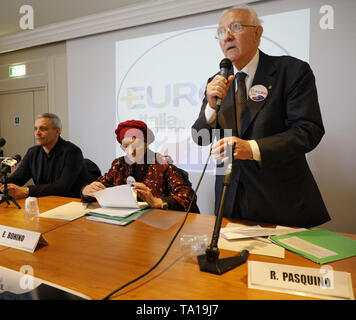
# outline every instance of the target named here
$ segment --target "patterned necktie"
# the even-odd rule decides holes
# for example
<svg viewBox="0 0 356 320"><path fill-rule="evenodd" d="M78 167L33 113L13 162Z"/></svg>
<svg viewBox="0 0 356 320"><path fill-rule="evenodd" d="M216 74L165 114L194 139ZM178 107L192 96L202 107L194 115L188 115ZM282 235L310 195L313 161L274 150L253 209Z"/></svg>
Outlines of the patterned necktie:
<svg viewBox="0 0 356 320"><path fill-rule="evenodd" d="M236 111L236 115L237 127L239 135L241 134L241 129L242 119L243 113L246 107L247 101L246 88L245 79L247 75L246 73L242 72L238 72L235 76L237 84L237 89L235 93Z"/></svg>

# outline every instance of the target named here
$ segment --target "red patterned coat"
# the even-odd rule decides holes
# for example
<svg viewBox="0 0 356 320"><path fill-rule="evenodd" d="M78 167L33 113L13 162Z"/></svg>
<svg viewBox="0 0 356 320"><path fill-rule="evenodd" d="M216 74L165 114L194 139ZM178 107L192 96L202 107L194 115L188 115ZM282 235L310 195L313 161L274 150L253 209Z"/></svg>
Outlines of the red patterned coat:
<svg viewBox="0 0 356 320"><path fill-rule="evenodd" d="M114 160L109 171L103 176L96 179L107 187L109 187L126 184L129 176L134 177L137 182L142 182L151 189L153 196L157 197L168 203L168 208L175 210L187 210L190 202L194 194L191 184L186 173L172 164L169 157L148 150L145 159L145 163L141 164L133 164L125 157L120 157ZM190 211L200 213L196 203L195 199ZM94 198L81 196L84 201L91 201L95 200Z"/></svg>

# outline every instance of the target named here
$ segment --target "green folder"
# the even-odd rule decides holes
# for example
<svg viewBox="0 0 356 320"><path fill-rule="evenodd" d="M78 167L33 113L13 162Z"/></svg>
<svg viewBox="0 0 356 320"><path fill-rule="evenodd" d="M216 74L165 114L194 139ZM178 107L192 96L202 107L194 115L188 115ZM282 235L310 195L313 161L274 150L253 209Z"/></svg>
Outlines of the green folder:
<svg viewBox="0 0 356 320"><path fill-rule="evenodd" d="M136 211L130 215L129 215L125 217L110 216L110 215L101 214L93 212L89 212L85 215L89 215L106 219L116 220L118 221L125 222L129 223L130 222L145 212L146 212L152 209L153 208L146 208L144 209L143 209Z"/></svg>
<svg viewBox="0 0 356 320"><path fill-rule="evenodd" d="M330 231L318 228L303 231L277 236L270 236L270 238L274 243L302 256L320 264L323 264L355 256L356 254L356 240L334 233Z"/></svg>

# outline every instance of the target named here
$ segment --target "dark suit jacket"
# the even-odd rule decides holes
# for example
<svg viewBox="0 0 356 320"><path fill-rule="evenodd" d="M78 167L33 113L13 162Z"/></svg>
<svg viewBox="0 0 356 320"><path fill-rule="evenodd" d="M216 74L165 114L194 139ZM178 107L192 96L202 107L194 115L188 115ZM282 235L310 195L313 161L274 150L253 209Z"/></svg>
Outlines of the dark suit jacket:
<svg viewBox="0 0 356 320"><path fill-rule="evenodd" d="M261 162L250 160L234 160L232 179L228 192L227 199L223 216L284 225L310 227L326 222L330 219L318 188L307 163L305 155L316 147L324 134L324 130L318 101L314 75L308 64L295 58L288 56L275 57L267 55L260 51L259 61L252 85L264 85L268 90L268 95L263 101L257 102L248 99L248 121L243 124L240 138L247 140L255 139L261 152ZM225 98L222 103L218 118L218 129L232 129L232 135L237 136L236 125L234 85L231 85ZM205 108L208 102L205 96L199 116L192 128L193 140L200 145L204 143L199 137L199 130L205 129L211 133L212 128L205 120ZM221 197L223 176L217 174L215 188L215 212L217 213ZM236 199L239 199L241 210L236 209ZM220 131L220 139L224 136L223 130ZM230 74L234 73L231 68Z"/></svg>
<svg viewBox="0 0 356 320"><path fill-rule="evenodd" d="M29 149L15 171L8 179L8 183L13 183L21 186L25 184L31 177L36 185L29 185L29 196L39 197L42 196L54 195L72 197L80 197L80 191L82 187L88 183L88 176L87 169L84 162L82 153L79 147L68 141L64 141L60 136L57 142L50 152L48 157L41 146L34 146Z"/></svg>

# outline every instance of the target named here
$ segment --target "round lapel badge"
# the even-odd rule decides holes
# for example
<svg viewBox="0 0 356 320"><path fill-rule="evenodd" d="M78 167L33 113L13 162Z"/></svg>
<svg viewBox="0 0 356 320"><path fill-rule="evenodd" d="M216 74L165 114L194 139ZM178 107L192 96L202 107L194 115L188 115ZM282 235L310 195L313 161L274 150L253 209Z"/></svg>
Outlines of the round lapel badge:
<svg viewBox="0 0 356 320"><path fill-rule="evenodd" d="M267 96L268 94L268 92L267 88L263 85L254 85L249 91L249 98L254 101L257 102L263 101Z"/></svg>

